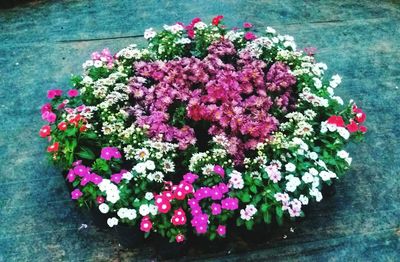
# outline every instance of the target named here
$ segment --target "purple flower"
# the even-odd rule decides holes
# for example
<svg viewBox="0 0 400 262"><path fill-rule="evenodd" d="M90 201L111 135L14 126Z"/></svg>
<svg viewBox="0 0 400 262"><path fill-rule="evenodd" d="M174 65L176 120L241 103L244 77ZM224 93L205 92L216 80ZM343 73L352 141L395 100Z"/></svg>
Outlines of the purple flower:
<svg viewBox="0 0 400 262"><path fill-rule="evenodd" d="M216 203L213 203L211 206L211 211L212 215L219 215L221 212L221 205Z"/></svg>
<svg viewBox="0 0 400 262"><path fill-rule="evenodd" d="M228 186L227 185L223 183L219 183L218 186L219 189L222 194L224 194L228 192L229 190Z"/></svg>
<svg viewBox="0 0 400 262"><path fill-rule="evenodd" d="M103 147L101 151L101 158L107 160L111 160L111 158L121 158L121 154L120 153L116 147Z"/></svg>
<svg viewBox="0 0 400 262"><path fill-rule="evenodd" d="M225 172L223 168L219 165L214 165L213 171L215 171L213 172L219 175L223 178L224 178L225 174Z"/></svg>
<svg viewBox="0 0 400 262"><path fill-rule="evenodd" d="M74 189L71 193L71 198L75 200L79 199L83 194L79 189Z"/></svg>
<svg viewBox="0 0 400 262"><path fill-rule="evenodd" d="M200 234L205 234L207 231L207 224L199 224L201 225L197 225L195 228L197 233Z"/></svg>
<svg viewBox="0 0 400 262"><path fill-rule="evenodd" d="M226 226L224 225L220 225L218 226L216 232L217 230L218 235L223 236L226 234Z"/></svg>
<svg viewBox="0 0 400 262"><path fill-rule="evenodd" d="M89 173L87 174L85 174L83 178L81 180L80 185L83 186L84 186L91 181L91 174Z"/></svg>
<svg viewBox="0 0 400 262"><path fill-rule="evenodd" d="M122 178L122 174L118 173L114 174L113 174L110 179L111 181L117 184L119 184L121 182Z"/></svg>
<svg viewBox="0 0 400 262"><path fill-rule="evenodd" d="M195 182L195 180L199 179L198 178L198 175L191 173L186 173L183 177L184 181L185 181L191 184Z"/></svg>

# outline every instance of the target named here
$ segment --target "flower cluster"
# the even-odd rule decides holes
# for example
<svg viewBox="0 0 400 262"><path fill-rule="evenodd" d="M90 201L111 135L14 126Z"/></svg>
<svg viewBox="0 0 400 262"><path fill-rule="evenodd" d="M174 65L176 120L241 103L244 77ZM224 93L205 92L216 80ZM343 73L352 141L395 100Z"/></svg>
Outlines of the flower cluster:
<svg viewBox="0 0 400 262"><path fill-rule="evenodd" d="M223 16L217 16L208 24L195 17L189 24L178 23L165 26L158 32L151 28L143 32L148 44L144 49L132 44L113 55L108 49L93 53L90 59L83 64L84 74L72 77L73 88L64 93L61 88L49 90L47 94L48 102L41 107L41 116L46 123L39 131L39 136L48 140L47 152L51 160L63 169L66 181L71 187L71 198L81 206L98 209L107 219L108 227L119 227L122 223L139 229L147 236L154 232L179 243L187 240L189 230L212 239L225 236L230 229L232 220L250 230L255 224L277 222L304 216L304 206L323 200L323 188L329 186L349 169L352 159L344 146L351 140L361 141L366 130L366 113L352 101L345 103L334 91L342 81L338 75L325 79L326 65L315 61L314 50L298 51L293 37L279 34L269 26L264 33L253 33L253 24L246 22L242 27L229 30L223 23Z"/></svg>

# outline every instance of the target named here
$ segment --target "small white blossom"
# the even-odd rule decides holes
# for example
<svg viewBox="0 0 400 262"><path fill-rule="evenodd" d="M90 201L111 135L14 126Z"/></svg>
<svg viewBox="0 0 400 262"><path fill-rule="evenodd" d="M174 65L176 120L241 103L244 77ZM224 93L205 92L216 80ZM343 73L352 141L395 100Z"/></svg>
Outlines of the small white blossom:
<svg viewBox="0 0 400 262"><path fill-rule="evenodd" d="M104 214L108 213L110 208L109 207L107 204L103 203L99 205L99 211Z"/></svg>
<svg viewBox="0 0 400 262"><path fill-rule="evenodd" d="M118 219L115 217L111 217L113 218L108 218L107 221L108 226L111 227L118 225Z"/></svg>

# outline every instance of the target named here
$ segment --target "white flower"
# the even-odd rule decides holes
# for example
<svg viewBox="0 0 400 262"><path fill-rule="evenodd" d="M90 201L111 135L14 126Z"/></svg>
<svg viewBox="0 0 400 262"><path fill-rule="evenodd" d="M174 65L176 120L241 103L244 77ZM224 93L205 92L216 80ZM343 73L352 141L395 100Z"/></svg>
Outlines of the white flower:
<svg viewBox="0 0 400 262"><path fill-rule="evenodd" d="M163 164L163 168L164 172L174 172L175 170L175 166L174 162L168 159L166 160L164 160Z"/></svg>
<svg viewBox="0 0 400 262"><path fill-rule="evenodd" d="M128 209L126 208L120 208L117 213L117 214L121 219L126 218Z"/></svg>
<svg viewBox="0 0 400 262"><path fill-rule="evenodd" d="M339 151L337 152L337 156L338 156L343 159L345 159L349 157L349 153L344 150Z"/></svg>
<svg viewBox="0 0 400 262"><path fill-rule="evenodd" d="M158 210L157 206L156 206L152 204L149 205L149 210L152 215L155 216L157 214Z"/></svg>
<svg viewBox="0 0 400 262"><path fill-rule="evenodd" d="M155 165L154 161L150 160L148 160L144 163L146 167L148 170L153 170L155 169Z"/></svg>
<svg viewBox="0 0 400 262"><path fill-rule="evenodd" d="M317 202L320 202L322 199L323 198L321 193L317 188L314 188L310 189L310 195L315 197Z"/></svg>
<svg viewBox="0 0 400 262"><path fill-rule="evenodd" d="M290 175L285 177L288 181L289 180L286 185L286 190L290 192L294 192L301 183L301 180L297 177L292 176L294 175Z"/></svg>
<svg viewBox="0 0 400 262"><path fill-rule="evenodd" d="M127 219L132 220L136 218L137 217L137 213L135 209L128 209L126 213L126 218L129 218Z"/></svg>
<svg viewBox="0 0 400 262"><path fill-rule="evenodd" d="M349 164L347 165L351 165L352 161L352 158L350 157L346 158L345 161Z"/></svg>
<svg viewBox="0 0 400 262"><path fill-rule="evenodd" d="M340 105L343 105L344 103L341 97L337 96L333 96L332 99L336 100Z"/></svg>
<svg viewBox="0 0 400 262"><path fill-rule="evenodd" d="M114 204L120 199L119 192L120 191L107 191L107 195L106 200Z"/></svg>
<svg viewBox="0 0 400 262"><path fill-rule="evenodd" d="M150 201L151 200L152 200L154 196L153 197L153 193L149 192L146 192L145 197L145 199Z"/></svg>
<svg viewBox="0 0 400 262"><path fill-rule="evenodd" d="M310 152L309 154L309 158L313 160L317 160L318 158L318 154L315 152Z"/></svg>
<svg viewBox="0 0 400 262"><path fill-rule="evenodd" d="M146 39L150 39L154 37L155 35L156 37L156 32L152 29L154 28L149 28L145 30L144 34L144 38Z"/></svg>
<svg viewBox="0 0 400 262"><path fill-rule="evenodd" d="M207 23L206 25L205 23L200 21L201 22L197 22L194 26L195 29L197 29L201 30L207 27Z"/></svg>
<svg viewBox="0 0 400 262"><path fill-rule="evenodd" d="M99 211L104 214L108 213L110 208L109 207L107 204L103 203L99 205Z"/></svg>
<svg viewBox="0 0 400 262"><path fill-rule="evenodd" d="M332 76L332 78L330 82L330 86L333 88L336 88L341 82L341 78L340 76L336 74L337 75Z"/></svg>
<svg viewBox="0 0 400 262"><path fill-rule="evenodd" d="M329 172L325 171L321 171L319 174L319 175L323 181L325 181L330 180L331 176L331 174Z"/></svg>
<svg viewBox="0 0 400 262"><path fill-rule="evenodd" d="M347 140L350 136L350 134L348 130L346 128L342 127L338 127L338 129L337 129L340 136L341 136L345 139Z"/></svg>
<svg viewBox="0 0 400 262"><path fill-rule="evenodd" d="M146 167L145 163L140 163L136 164L133 168L133 170L137 173L141 174L145 173L146 169Z"/></svg>
<svg viewBox="0 0 400 262"><path fill-rule="evenodd" d="M285 202L289 201L289 195L286 193L276 193L274 196L277 201L280 201Z"/></svg>
<svg viewBox="0 0 400 262"><path fill-rule="evenodd" d="M318 78L313 78L314 84L314 86L318 89L320 89L322 86L322 81Z"/></svg>
<svg viewBox="0 0 400 262"><path fill-rule="evenodd" d="M137 149L135 155L135 159L143 161L147 159L150 155L149 150L145 148L140 148L142 149Z"/></svg>
<svg viewBox="0 0 400 262"><path fill-rule="evenodd" d="M319 177L314 177L314 179L312 183L312 187L315 188L316 188L320 185L320 181Z"/></svg>
<svg viewBox="0 0 400 262"><path fill-rule="evenodd" d="M103 66L103 64L100 60L96 60L94 63L94 67L98 68Z"/></svg>
<svg viewBox="0 0 400 262"><path fill-rule="evenodd" d="M230 178L228 183L229 185L229 187L233 187L235 189L243 189L244 185L244 181L241 173L235 170L234 169L230 175L229 174Z"/></svg>
<svg viewBox="0 0 400 262"><path fill-rule="evenodd" d="M309 201L309 200L306 196L302 195L300 195L299 199L303 205L308 205Z"/></svg>
<svg viewBox="0 0 400 262"><path fill-rule="evenodd" d="M191 43L191 40L188 38L182 38L178 40L175 42L178 44L187 44Z"/></svg>
<svg viewBox="0 0 400 262"><path fill-rule="evenodd" d="M292 163L287 163L285 166L286 171L289 172L294 172L296 170L296 166Z"/></svg>
<svg viewBox="0 0 400 262"><path fill-rule="evenodd" d="M305 172L303 176L302 175L302 180L306 183L312 183L314 178L313 175L309 174L311 173Z"/></svg>
<svg viewBox="0 0 400 262"><path fill-rule="evenodd" d="M148 179L152 181L158 182L159 183L163 182L164 174L162 172L158 171L155 172L151 174L149 174Z"/></svg>
<svg viewBox="0 0 400 262"><path fill-rule="evenodd" d="M255 216L253 215L256 214L257 210L253 204L249 204L248 206L247 204L245 209L251 216Z"/></svg>
<svg viewBox="0 0 400 262"><path fill-rule="evenodd" d="M314 176L317 176L319 172L314 168L311 168L307 171Z"/></svg>
<svg viewBox="0 0 400 262"><path fill-rule="evenodd" d="M141 216L145 216L149 214L150 212L149 205L145 204L141 205L139 208L139 212Z"/></svg>
<svg viewBox="0 0 400 262"><path fill-rule="evenodd" d="M133 176L131 172L126 172L122 174L122 178L129 181L133 178Z"/></svg>
<svg viewBox="0 0 400 262"><path fill-rule="evenodd" d="M273 28L268 26L266 29L266 33L275 34L276 34L276 30Z"/></svg>
<svg viewBox="0 0 400 262"><path fill-rule="evenodd" d="M106 190L111 183L112 182L108 179L103 179L102 182L99 183L98 186L101 192L102 190L102 192L106 191Z"/></svg>
<svg viewBox="0 0 400 262"><path fill-rule="evenodd" d="M214 166L215 165L210 164L206 164L202 169L202 173L205 175L209 175L213 172Z"/></svg>
<svg viewBox="0 0 400 262"><path fill-rule="evenodd" d="M108 218L107 221L108 226L111 227L118 225L118 219L115 217L111 217L113 218Z"/></svg>

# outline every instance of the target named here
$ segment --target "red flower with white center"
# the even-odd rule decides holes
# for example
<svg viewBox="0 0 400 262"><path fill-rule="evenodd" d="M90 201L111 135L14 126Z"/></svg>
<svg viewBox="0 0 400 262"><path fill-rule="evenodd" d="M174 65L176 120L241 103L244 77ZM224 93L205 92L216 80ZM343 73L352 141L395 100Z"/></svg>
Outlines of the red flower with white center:
<svg viewBox="0 0 400 262"><path fill-rule="evenodd" d="M354 119L359 123L363 123L366 119L366 115L360 108L354 107L353 106L353 111L356 115Z"/></svg>
<svg viewBox="0 0 400 262"><path fill-rule="evenodd" d="M55 143L51 145L47 148L47 152L54 152L58 151L59 147L59 142L55 142Z"/></svg>
<svg viewBox="0 0 400 262"><path fill-rule="evenodd" d="M179 188L178 189L174 191L174 197L179 200L181 200L185 199L186 195L186 193L183 189Z"/></svg>
<svg viewBox="0 0 400 262"><path fill-rule="evenodd" d="M82 125L79 129L80 132L85 132L87 130L87 126L86 125Z"/></svg>
<svg viewBox="0 0 400 262"><path fill-rule="evenodd" d="M160 195L155 197L155 203L158 209L159 213L168 213L171 208L171 203L170 205L169 199L164 196L160 196Z"/></svg>
<svg viewBox="0 0 400 262"><path fill-rule="evenodd" d="M367 127L363 126L359 126L359 130L363 133L367 132Z"/></svg>
<svg viewBox="0 0 400 262"><path fill-rule="evenodd" d="M344 125L345 125L342 117L340 116L332 116L328 118L327 122L328 124L332 124L337 126L340 127L344 127Z"/></svg>
<svg viewBox="0 0 400 262"><path fill-rule="evenodd" d="M44 138L50 135L51 131L51 127L48 125L46 125L41 128L39 133L40 137Z"/></svg>
<svg viewBox="0 0 400 262"><path fill-rule="evenodd" d="M58 125L58 129L62 131L65 131L67 128L67 123L65 122L60 122Z"/></svg>
<svg viewBox="0 0 400 262"><path fill-rule="evenodd" d="M149 232L151 229L153 224L152 223L149 217L147 216L146 216L142 218L140 225L140 230L144 232Z"/></svg>
<svg viewBox="0 0 400 262"><path fill-rule="evenodd" d="M350 120L350 124L346 125L347 130L351 133L359 131L358 130L358 126L356 122L352 120Z"/></svg>

